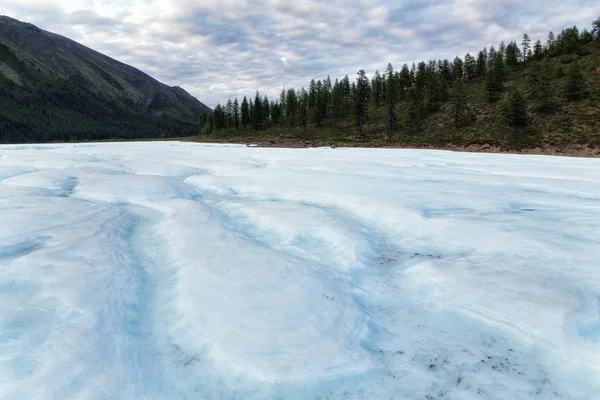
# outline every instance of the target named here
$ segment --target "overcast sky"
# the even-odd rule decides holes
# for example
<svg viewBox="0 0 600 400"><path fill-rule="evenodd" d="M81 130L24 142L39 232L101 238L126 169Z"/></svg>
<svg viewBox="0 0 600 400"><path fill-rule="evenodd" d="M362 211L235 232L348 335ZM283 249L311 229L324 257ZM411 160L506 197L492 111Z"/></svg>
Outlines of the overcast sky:
<svg viewBox="0 0 600 400"><path fill-rule="evenodd" d="M307 85L311 78L322 79L329 75L334 79L348 74L353 80L358 69L365 69L370 75L377 69L383 71L389 61L398 69L404 64L435 58L453 58L502 41L519 40L524 32L544 41L549 30L558 31L569 26L588 27L600 12L597 0L334 0L330 1L280 0L249 1L234 0L1 0L0 13L66 36L103 53L138 68L170 86L179 85L211 107L230 98L253 94L257 90L272 97L278 95L282 87Z"/></svg>

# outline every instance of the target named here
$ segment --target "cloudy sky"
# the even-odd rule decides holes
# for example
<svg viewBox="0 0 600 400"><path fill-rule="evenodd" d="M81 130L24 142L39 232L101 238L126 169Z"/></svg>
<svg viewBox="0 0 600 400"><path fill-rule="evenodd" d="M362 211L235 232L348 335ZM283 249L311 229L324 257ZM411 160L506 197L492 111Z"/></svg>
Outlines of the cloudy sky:
<svg viewBox="0 0 600 400"><path fill-rule="evenodd" d="M534 38L545 39L549 30L558 31L569 26L588 27L600 12L597 0L335 0L326 1L282 0L1 0L0 13L66 36L119 60L137 67L167 84L181 86L209 106L236 96L251 95L257 90L276 97L283 87L307 85L311 78L342 77L347 74L352 78L361 67L371 74L377 69L384 70L389 61L398 69L403 64L436 58L453 58L504 41L519 40L524 31Z"/></svg>

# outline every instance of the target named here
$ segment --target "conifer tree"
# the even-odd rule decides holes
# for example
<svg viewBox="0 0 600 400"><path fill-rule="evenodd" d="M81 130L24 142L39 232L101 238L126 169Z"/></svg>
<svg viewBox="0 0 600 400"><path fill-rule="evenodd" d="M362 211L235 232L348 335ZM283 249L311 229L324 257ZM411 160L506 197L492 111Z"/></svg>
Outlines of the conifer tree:
<svg viewBox="0 0 600 400"><path fill-rule="evenodd" d="M245 130L246 129L247 129L248 124L250 123L250 119L249 106L246 96L244 96L241 106L241 124Z"/></svg>
<svg viewBox="0 0 600 400"><path fill-rule="evenodd" d="M440 76L443 81L447 84L451 83L451 82L453 78L452 66L448 59L444 59L440 64L438 69L439 69Z"/></svg>
<svg viewBox="0 0 600 400"><path fill-rule="evenodd" d="M468 53L468 54L465 55L464 64L464 76L466 80L471 81L475 79L477 75L477 62L475 58Z"/></svg>
<svg viewBox="0 0 600 400"><path fill-rule="evenodd" d="M519 64L519 60L520 60L522 56L520 50L517 45L514 41L511 41L507 47L506 46L505 59L506 65L510 66L508 67L513 67Z"/></svg>
<svg viewBox="0 0 600 400"><path fill-rule="evenodd" d="M275 124L279 123L281 116L281 110L280 105L277 101L272 101L271 104L270 108L271 114L271 121Z"/></svg>
<svg viewBox="0 0 600 400"><path fill-rule="evenodd" d="M533 57L536 61L540 61L543 57L543 46L540 40L538 39L534 45L533 52Z"/></svg>
<svg viewBox="0 0 600 400"><path fill-rule="evenodd" d="M347 116L349 113L350 107L352 103L352 91L350 81L348 75L346 75L341 81L343 89L344 103L344 116Z"/></svg>
<svg viewBox="0 0 600 400"><path fill-rule="evenodd" d="M503 118L506 124L515 127L523 127L528 124L527 109L526 101L522 94L518 90L514 90L507 98L504 103L502 108Z"/></svg>
<svg viewBox="0 0 600 400"><path fill-rule="evenodd" d="M262 101L262 102L263 122L266 127L267 122L270 118L271 114L270 107L270 103L268 99L267 95L265 95Z"/></svg>
<svg viewBox="0 0 600 400"><path fill-rule="evenodd" d="M336 129L338 128L339 120L343 117L344 105L344 90L342 84L336 79L332 92L331 107L332 110L333 128Z"/></svg>
<svg viewBox="0 0 600 400"><path fill-rule="evenodd" d="M309 113L309 95L302 86L300 93L298 97L298 110L300 122L304 132L308 123Z"/></svg>
<svg viewBox="0 0 600 400"><path fill-rule="evenodd" d="M453 78L456 79L463 79L464 73L464 65L463 61L460 57L456 57L454 60L453 65Z"/></svg>
<svg viewBox="0 0 600 400"><path fill-rule="evenodd" d="M323 114L325 119L330 117L330 113L332 90L332 83L329 75L323 82L324 109L324 114Z"/></svg>
<svg viewBox="0 0 600 400"><path fill-rule="evenodd" d="M600 40L600 15L592 24L592 32L596 40Z"/></svg>
<svg viewBox="0 0 600 400"><path fill-rule="evenodd" d="M460 127L464 120L464 116L467 106L467 93L464 84L462 80L455 80L452 87L450 98L451 99L452 111L455 126Z"/></svg>
<svg viewBox="0 0 600 400"><path fill-rule="evenodd" d="M229 99L226 106L226 120L227 130L232 131L235 125L234 120L233 102Z"/></svg>
<svg viewBox="0 0 600 400"><path fill-rule="evenodd" d="M295 90L291 88L287 90L286 99L286 118L289 125L292 128L296 126L297 110L297 98Z"/></svg>
<svg viewBox="0 0 600 400"><path fill-rule="evenodd" d="M586 29L585 28L581 31L580 38L580 43L584 45L594 40L594 37L592 33Z"/></svg>
<svg viewBox="0 0 600 400"><path fill-rule="evenodd" d="M573 61L569 69L567 83L565 90L566 97L572 100L577 100L581 99L584 95L585 89L585 82L584 77L581 72L578 61Z"/></svg>
<svg viewBox="0 0 600 400"><path fill-rule="evenodd" d="M309 96L309 101L308 106L309 110L314 110L316 104L317 90L316 83L314 79L310 81L308 94Z"/></svg>
<svg viewBox="0 0 600 400"><path fill-rule="evenodd" d="M487 97L489 102L494 102L498 100L503 89L504 85L504 70L503 59L501 54L496 53L493 47L492 47L488 56L489 60L489 64L486 79L486 85Z"/></svg>
<svg viewBox="0 0 600 400"><path fill-rule="evenodd" d="M383 89L382 85L383 83L381 75L380 76L379 70L377 70L372 80L373 100L378 107L381 103L383 96Z"/></svg>
<svg viewBox="0 0 600 400"><path fill-rule="evenodd" d="M392 65L393 64L389 63L386 70L386 109L387 121L386 126L388 132L392 132L396 126L396 109L397 91L397 87L394 70Z"/></svg>
<svg viewBox="0 0 600 400"><path fill-rule="evenodd" d="M483 50L478 53L477 62L477 76L480 77L484 77L486 73L487 67L487 49L484 48Z"/></svg>
<svg viewBox="0 0 600 400"><path fill-rule="evenodd" d="M547 61L545 62L537 62L532 68L530 79L530 89L533 98L539 101L539 105L538 109L541 111L551 111L554 105L552 100L554 93L552 78L552 73L550 65Z"/></svg>
<svg viewBox="0 0 600 400"><path fill-rule="evenodd" d="M285 89L282 89L281 93L280 94L280 99L279 103L280 111L281 122L283 123L283 117L286 116L286 103L287 93Z"/></svg>
<svg viewBox="0 0 600 400"><path fill-rule="evenodd" d="M254 103L253 113L252 117L254 129L257 130L261 130L263 127L263 121L264 117L263 110L263 103L260 96L259 92L257 91L255 96Z"/></svg>
<svg viewBox="0 0 600 400"><path fill-rule="evenodd" d="M234 127L236 131L239 130L240 122L240 113L239 104L237 98L236 98L233 103L233 111L234 123Z"/></svg>
<svg viewBox="0 0 600 400"><path fill-rule="evenodd" d="M554 54L555 50L556 39L554 33L551 31L550 31L547 38L546 44L546 48L548 52L552 55Z"/></svg>
<svg viewBox="0 0 600 400"><path fill-rule="evenodd" d="M369 81L364 70L361 69L358 73L356 84L355 112L356 122L356 126L358 126L361 136L363 136L363 132L362 128L367 119L368 113L368 102L370 98L370 94Z"/></svg>
<svg viewBox="0 0 600 400"><path fill-rule="evenodd" d="M414 88L409 91L407 97L407 101L405 107L405 126L408 131L413 133L419 130L421 126L422 122L423 115L421 102L420 97L416 89Z"/></svg>
<svg viewBox="0 0 600 400"><path fill-rule="evenodd" d="M523 36L522 44L523 50L522 57L524 62L527 62L531 55L531 40L528 34L526 32Z"/></svg>
<svg viewBox="0 0 600 400"><path fill-rule="evenodd" d="M413 83L410 71L408 65L404 64L401 70L399 77L399 89L400 93L399 98L401 99L405 99L408 92L412 87Z"/></svg>
<svg viewBox="0 0 600 400"><path fill-rule="evenodd" d="M441 85L438 78L437 74L433 71L429 71L427 78L425 92L426 90L426 105L427 111L431 112L435 112L439 109L442 98L442 92Z"/></svg>
<svg viewBox="0 0 600 400"><path fill-rule="evenodd" d="M253 127L254 119L254 103L252 99L253 98L250 98L249 103L249 120L248 122L251 127Z"/></svg>

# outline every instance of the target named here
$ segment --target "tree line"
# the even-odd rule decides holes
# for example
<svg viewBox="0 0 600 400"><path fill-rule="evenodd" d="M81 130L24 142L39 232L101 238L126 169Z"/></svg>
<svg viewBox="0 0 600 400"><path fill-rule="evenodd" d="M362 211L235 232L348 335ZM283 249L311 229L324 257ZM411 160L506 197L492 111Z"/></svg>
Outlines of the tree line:
<svg viewBox="0 0 600 400"><path fill-rule="evenodd" d="M212 114L204 114L200 120L200 135L223 132L258 131L275 126L294 128L306 126L339 128L340 122L351 118L360 135L364 136L363 126L369 121L370 113L385 114L386 131L391 132L401 129L408 132L418 131L428 115L439 110L443 103L449 102L454 124L458 127L469 123L468 106L465 83L479 81L484 83L486 101L493 104L504 98L501 109L503 119L509 126L527 126L527 102L532 101L536 109L542 112L552 112L554 95L560 94L567 100L578 100L586 95L585 81L579 67L578 56L584 52L583 47L592 41L600 44L600 18L593 22L591 31L584 29L580 31L576 26L563 30L557 35L550 31L545 42L538 40L533 43L529 35L524 33L520 44L514 41L483 49L476 55L467 54L452 60L432 60L415 64L410 67L406 64L396 71L390 62L384 73L376 72L370 80L363 69L358 71L356 79L352 82L348 76L332 82L330 76L323 80L311 80L307 87L283 89L278 100L270 100L257 91L254 97L229 100L224 105L218 104ZM505 94L505 83L508 72L524 65L532 65L528 81L530 97L526 98L518 89ZM556 56L566 57L570 64L566 87L556 88L556 80L564 74L562 69L553 67L549 60Z"/></svg>

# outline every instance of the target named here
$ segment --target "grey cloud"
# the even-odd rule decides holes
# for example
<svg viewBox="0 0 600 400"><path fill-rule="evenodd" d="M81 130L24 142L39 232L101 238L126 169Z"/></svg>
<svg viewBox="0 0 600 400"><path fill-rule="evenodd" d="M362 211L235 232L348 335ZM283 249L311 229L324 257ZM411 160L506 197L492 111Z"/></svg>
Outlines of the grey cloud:
<svg viewBox="0 0 600 400"><path fill-rule="evenodd" d="M401 2L390 0L333 0L326 3L311 1L283 2L276 0L264 0L236 3L225 0L217 4L186 0L175 0L171 3L177 7L175 14L157 16L152 24L141 22L126 22L137 19L124 0L121 12L108 18L91 7L70 13L53 5L35 7L23 5L20 0L4 0L7 14L70 37L110 56L131 64L168 84L182 86L202 101L213 106L230 98L253 94L257 89L273 98L277 97L282 87L307 85L311 78L322 79L330 75L333 81L347 74L352 79L360 68L371 74L377 69L384 70L389 61L398 69L403 64L438 58L454 58L503 41L518 40L526 29L533 38L544 38L549 30L555 31L573 24L585 26L598 15L592 0L576 0L567 6L560 0L524 2L520 0L408 0ZM287 65L282 66L281 57L286 57Z"/></svg>

